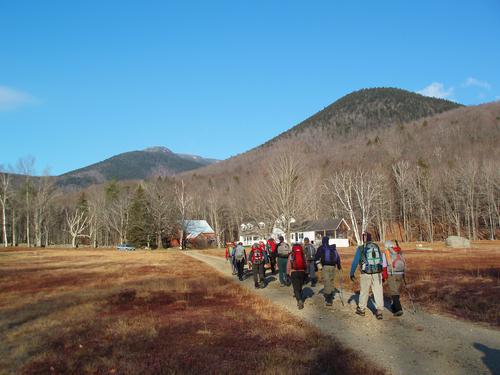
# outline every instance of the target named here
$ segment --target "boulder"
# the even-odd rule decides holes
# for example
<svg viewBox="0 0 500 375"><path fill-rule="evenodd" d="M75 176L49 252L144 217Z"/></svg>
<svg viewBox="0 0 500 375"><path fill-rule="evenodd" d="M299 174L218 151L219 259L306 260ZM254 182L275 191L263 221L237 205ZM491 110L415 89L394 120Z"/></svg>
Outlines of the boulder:
<svg viewBox="0 0 500 375"><path fill-rule="evenodd" d="M449 236L445 241L446 246L454 248L470 248L471 246L470 240L462 237L456 236Z"/></svg>

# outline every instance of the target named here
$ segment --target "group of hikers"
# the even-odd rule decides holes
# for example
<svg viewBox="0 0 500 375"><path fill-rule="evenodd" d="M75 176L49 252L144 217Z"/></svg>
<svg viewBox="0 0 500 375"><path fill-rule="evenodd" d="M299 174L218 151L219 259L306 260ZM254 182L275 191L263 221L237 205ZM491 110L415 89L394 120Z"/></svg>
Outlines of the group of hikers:
<svg viewBox="0 0 500 375"><path fill-rule="evenodd" d="M267 284L265 274L268 267L273 275L277 274L281 288L292 285L298 309L303 309L305 297L303 291L304 285L310 282L311 287L315 287L318 281L317 272L321 269L322 282L324 286L323 291L326 306L332 306L337 291L343 305L342 274L342 266L341 259L335 244L331 244L328 236L322 237L322 244L317 248L309 238L304 238L303 243L296 243L291 246L285 241L283 236L279 236L277 244L273 238L268 239L266 244L262 241L254 243L248 253L242 243L229 244L226 250L226 259L230 262L233 272L242 282L245 276L245 265L252 271L255 288L265 288ZM350 278L354 283L356 270L360 270L360 289L359 300L355 313L364 317L371 288L374 297L375 315L377 319L383 319L384 298L383 293L383 284L387 281L390 294L392 311L395 316L401 316L403 312L400 300L400 291L404 281L405 261L400 247L397 241L386 241L384 251L373 241L370 233L366 232L363 235L363 244L357 247L350 269ZM337 279L339 288L334 287Z"/></svg>

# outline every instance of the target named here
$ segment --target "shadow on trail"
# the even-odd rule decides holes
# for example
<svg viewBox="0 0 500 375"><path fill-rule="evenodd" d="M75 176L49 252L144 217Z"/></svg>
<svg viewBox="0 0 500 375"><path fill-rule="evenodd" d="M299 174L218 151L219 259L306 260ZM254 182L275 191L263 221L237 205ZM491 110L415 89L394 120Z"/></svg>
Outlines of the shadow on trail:
<svg viewBox="0 0 500 375"><path fill-rule="evenodd" d="M472 347L485 354L481 359L484 364L489 370L493 374L500 374L500 350L489 348L488 346L478 343L474 343Z"/></svg>
<svg viewBox="0 0 500 375"><path fill-rule="evenodd" d="M309 298L312 298L315 294L313 290L309 287L305 286L302 291L302 295L304 299L305 300Z"/></svg>

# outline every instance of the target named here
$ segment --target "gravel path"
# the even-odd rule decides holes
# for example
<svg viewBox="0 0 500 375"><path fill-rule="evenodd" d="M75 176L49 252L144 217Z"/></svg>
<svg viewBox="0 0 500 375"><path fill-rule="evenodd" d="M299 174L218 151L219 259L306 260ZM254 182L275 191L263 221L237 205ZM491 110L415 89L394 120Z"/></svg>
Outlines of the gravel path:
<svg viewBox="0 0 500 375"><path fill-rule="evenodd" d="M344 285L344 307L341 303L340 298L336 295L333 307L326 307L321 292L323 286L319 285L314 288L307 286L304 290L307 297L304 310L298 310L291 288L280 288L277 280L272 276L268 276L269 284L265 289L255 289L251 276L242 282L232 275L229 264L222 258L190 251L185 254L206 263L237 283L283 307L291 313L318 328L323 332L332 336L347 347L362 352L362 355L382 365L392 374L500 374L500 330L460 321L435 314L431 314L420 311L414 314L408 309L401 318L394 317L386 308L383 321L379 321L367 311L366 317L360 317L354 314L356 303L354 294Z"/></svg>

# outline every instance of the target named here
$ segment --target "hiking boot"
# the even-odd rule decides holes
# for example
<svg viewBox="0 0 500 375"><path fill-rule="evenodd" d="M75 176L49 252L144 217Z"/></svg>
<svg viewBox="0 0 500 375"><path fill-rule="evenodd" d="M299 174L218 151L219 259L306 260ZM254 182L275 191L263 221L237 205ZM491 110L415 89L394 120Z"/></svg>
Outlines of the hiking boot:
<svg viewBox="0 0 500 375"><path fill-rule="evenodd" d="M393 315L398 317L403 315L403 310L401 310L394 312L394 313Z"/></svg>
<svg viewBox="0 0 500 375"><path fill-rule="evenodd" d="M316 285L316 281L311 281L311 287L315 287Z"/></svg>
<svg viewBox="0 0 500 375"><path fill-rule="evenodd" d="M378 310L377 310L375 315L378 320L382 320L383 318L383 316L382 311Z"/></svg>
<svg viewBox="0 0 500 375"><path fill-rule="evenodd" d="M285 287L286 285L282 283L281 282L280 287Z"/></svg>
<svg viewBox="0 0 500 375"><path fill-rule="evenodd" d="M361 309L358 307L357 306L355 313L361 316L365 316L365 311Z"/></svg>
<svg viewBox="0 0 500 375"><path fill-rule="evenodd" d="M325 296L325 305L328 306L332 306L333 302L333 296L330 294Z"/></svg>
<svg viewBox="0 0 500 375"><path fill-rule="evenodd" d="M298 300L297 303L298 309L300 310L304 308L304 302L302 300Z"/></svg>
<svg viewBox="0 0 500 375"><path fill-rule="evenodd" d="M259 289L259 285L260 284L256 283L254 285L256 289Z"/></svg>

